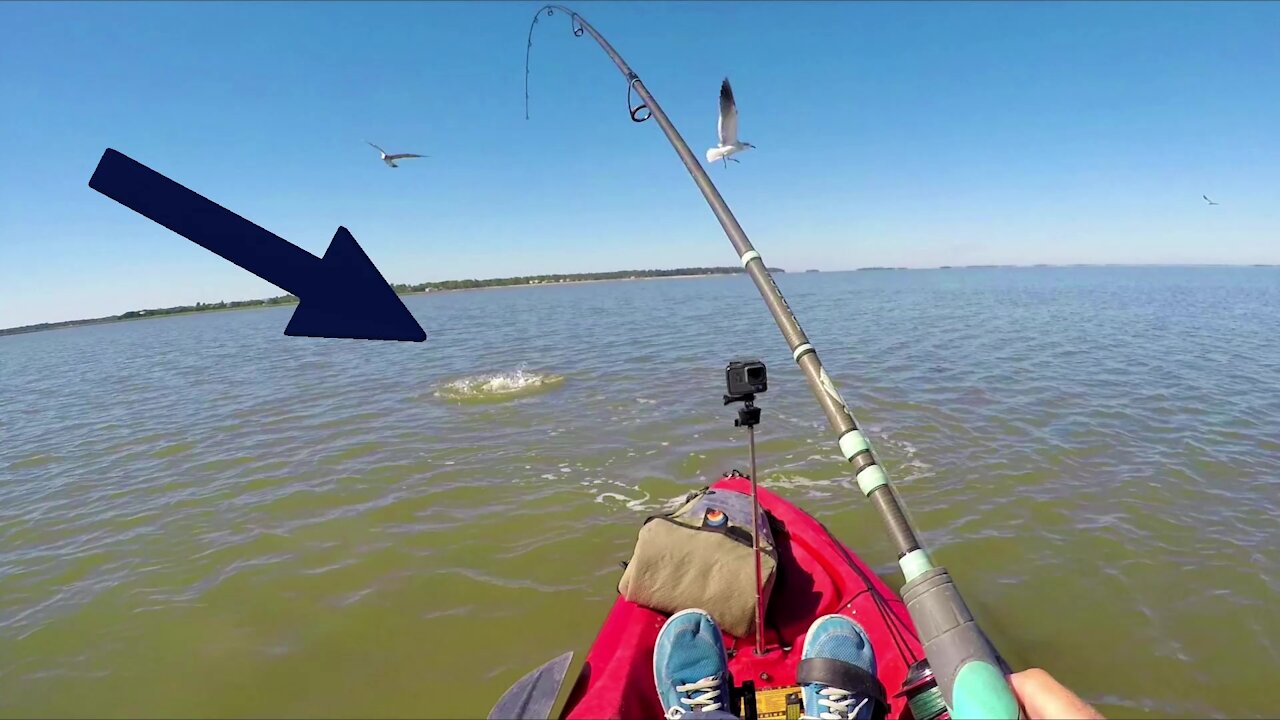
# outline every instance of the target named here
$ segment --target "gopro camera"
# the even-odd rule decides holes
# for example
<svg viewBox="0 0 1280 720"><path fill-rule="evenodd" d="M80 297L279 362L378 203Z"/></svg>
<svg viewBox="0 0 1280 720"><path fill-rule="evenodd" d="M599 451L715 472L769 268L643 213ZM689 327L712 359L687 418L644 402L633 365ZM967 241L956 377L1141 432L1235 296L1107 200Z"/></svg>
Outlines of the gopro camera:
<svg viewBox="0 0 1280 720"><path fill-rule="evenodd" d="M767 374L765 365L758 360L736 360L730 362L726 368L726 375L728 395L733 396L743 396L767 392Z"/></svg>

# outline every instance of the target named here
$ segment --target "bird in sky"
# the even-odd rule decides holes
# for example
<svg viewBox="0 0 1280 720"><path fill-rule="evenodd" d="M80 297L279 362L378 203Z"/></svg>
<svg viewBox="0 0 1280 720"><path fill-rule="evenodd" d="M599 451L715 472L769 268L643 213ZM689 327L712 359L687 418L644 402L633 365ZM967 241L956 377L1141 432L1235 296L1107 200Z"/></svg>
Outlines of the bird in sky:
<svg viewBox="0 0 1280 720"><path fill-rule="evenodd" d="M706 155L708 163L713 163L718 160L724 161L726 168L728 160L738 161L730 156L756 146L738 139L738 112L730 83L727 77L722 82L720 93L720 107L718 125L718 146L707 150Z"/></svg>
<svg viewBox="0 0 1280 720"><path fill-rule="evenodd" d="M423 155L408 153L389 154L380 147L370 142L365 142L378 150L381 156L382 161L386 163L389 167L394 168L398 167L395 161L410 158L430 157Z"/></svg>
<svg viewBox="0 0 1280 720"><path fill-rule="evenodd" d="M1218 205L1220 204L1209 199L1206 195L1202 195L1203 199L1210 205Z"/></svg>

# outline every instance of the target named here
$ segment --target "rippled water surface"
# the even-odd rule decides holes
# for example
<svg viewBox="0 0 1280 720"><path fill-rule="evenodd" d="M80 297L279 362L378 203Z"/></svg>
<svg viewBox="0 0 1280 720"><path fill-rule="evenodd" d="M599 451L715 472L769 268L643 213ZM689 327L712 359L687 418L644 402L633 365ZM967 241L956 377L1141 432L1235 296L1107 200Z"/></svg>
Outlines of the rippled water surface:
<svg viewBox="0 0 1280 720"><path fill-rule="evenodd" d="M823 418L747 277L722 277L442 293L405 300L430 335L423 345L284 337L291 308L203 314L0 338L0 716L482 717L510 681L564 649L584 653L606 613L640 521L668 500L746 461L745 447L720 399L726 359L758 354L771 368L759 445L764 481L808 509L899 586L878 517L847 482ZM785 274L777 280L896 481L916 523L1014 665L1043 665L1114 717L1275 716L1280 645L1280 269L1105 268ZM518 373L559 380L496 401L471 402L448 389Z"/></svg>

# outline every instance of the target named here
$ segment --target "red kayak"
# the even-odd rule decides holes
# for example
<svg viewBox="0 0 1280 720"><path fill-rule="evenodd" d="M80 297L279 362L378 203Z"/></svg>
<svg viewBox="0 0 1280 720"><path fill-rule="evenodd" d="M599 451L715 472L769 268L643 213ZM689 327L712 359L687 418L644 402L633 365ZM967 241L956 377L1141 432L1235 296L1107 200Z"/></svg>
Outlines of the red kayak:
<svg viewBox="0 0 1280 720"><path fill-rule="evenodd" d="M862 561L810 515L778 496L760 487L759 504L769 516L778 552L778 573L764 621L766 653L755 655L752 638L724 637L734 684L754 693L757 718L784 718L787 695L796 693L795 674L805 634L814 618L833 613L845 614L857 621L869 636L875 651L878 675L890 704L888 718L910 717L905 697L901 694L910 666L925 657L904 602ZM669 615L617 598L589 652L561 716L570 720L599 720L609 718L662 718L664 714L654 684L652 656L657 634ZM722 478L711 487L716 490L750 494L750 479L739 476Z"/></svg>

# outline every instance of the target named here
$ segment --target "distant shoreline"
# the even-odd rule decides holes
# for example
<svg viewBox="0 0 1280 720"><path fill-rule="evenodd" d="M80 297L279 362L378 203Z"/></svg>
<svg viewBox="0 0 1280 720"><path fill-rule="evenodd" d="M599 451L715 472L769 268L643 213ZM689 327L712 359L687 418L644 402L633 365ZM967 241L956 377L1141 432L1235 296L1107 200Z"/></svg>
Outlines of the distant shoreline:
<svg viewBox="0 0 1280 720"><path fill-rule="evenodd" d="M621 281L700 278L720 275L742 275L746 271L739 267L700 267L669 270L641 270L555 275L526 276L480 280L445 281L437 283L421 283L416 285L392 284L393 289L401 296L502 288L550 286ZM285 295L264 299L226 302L130 311L118 315L5 328L0 328L0 336L24 334L77 327L215 312L296 305L300 301L295 296ZM786 273L781 268L770 268L771 273Z"/></svg>
<svg viewBox="0 0 1280 720"><path fill-rule="evenodd" d="M1049 269L1080 268L1241 268L1280 267L1280 264L1262 263L1229 264L1223 263L1180 263L1176 264L1154 263L1077 263L1073 264L1044 264L1022 265L1004 264L948 265L915 268L899 266L871 266L855 268L848 271L823 271L830 272L895 271L920 271L982 269ZM820 272L817 270L808 270L804 272Z"/></svg>
<svg viewBox="0 0 1280 720"><path fill-rule="evenodd" d="M686 279L724 275L745 274L741 267L702 267L667 270L643 270L532 276L422 283L416 285L392 284L397 295L417 295L430 293L548 285L579 284L635 280ZM113 316L39 324L0 329L0 337L76 327L212 312L296 305L299 299L290 295L264 299L226 302L133 311ZM996 265L992 264L952 266L948 265L916 268L877 266L861 267L850 270L805 270L802 274L815 273L962 270L983 269L1120 268L1277 268L1280 264L1266 263L1238 264L1150 264L1128 263L1100 264L1079 263L1073 264ZM782 268L770 268L770 273L786 273Z"/></svg>
<svg viewBox="0 0 1280 720"><path fill-rule="evenodd" d="M502 285L491 285L443 290L430 290L403 292L398 292L399 296L410 295L437 294L443 292L459 292L480 291L534 287L553 287L569 284L584 284L618 282L693 279L732 274L730 273L703 273L699 274L665 275L659 276L642 276L617 278L569 280L555 282L533 283ZM769 272L779 272L779 270L771 268Z"/></svg>

